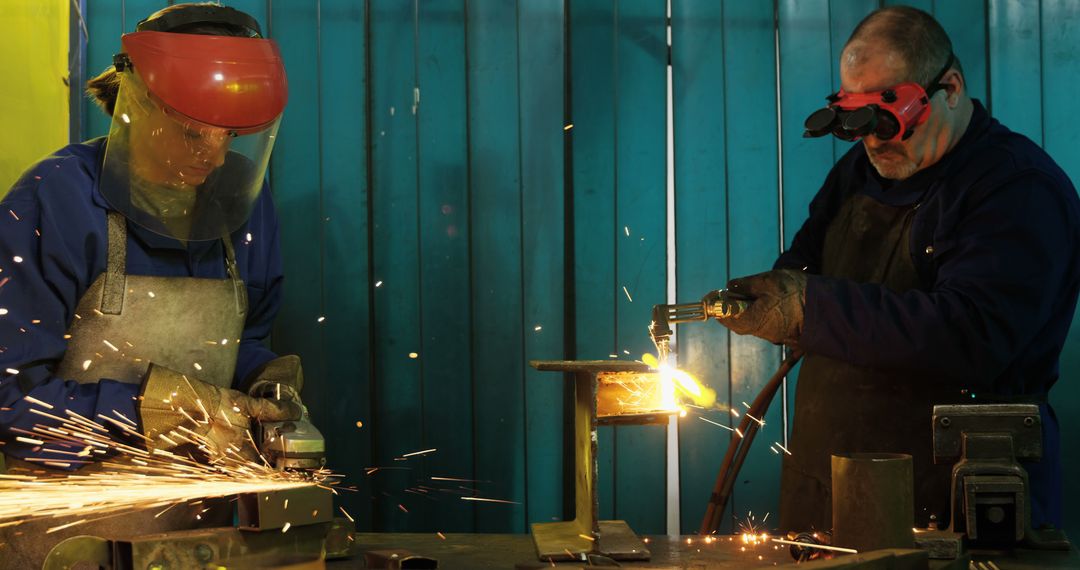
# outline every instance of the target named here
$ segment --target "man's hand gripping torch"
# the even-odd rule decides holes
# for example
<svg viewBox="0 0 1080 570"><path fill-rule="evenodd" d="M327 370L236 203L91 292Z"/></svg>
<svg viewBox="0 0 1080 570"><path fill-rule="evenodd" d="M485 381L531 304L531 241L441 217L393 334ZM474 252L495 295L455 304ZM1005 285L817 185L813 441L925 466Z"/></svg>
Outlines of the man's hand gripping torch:
<svg viewBox="0 0 1080 570"><path fill-rule="evenodd" d="M713 318L722 319L735 317L748 307L753 299L724 289L713 291L705 295L700 302L679 304L658 304L653 307L652 318L649 328L650 336L657 348L659 360L663 363L670 352L670 340L673 333L671 325L684 322L703 321Z"/></svg>
<svg viewBox="0 0 1080 570"><path fill-rule="evenodd" d="M281 470L288 469L307 470L320 469L325 463L325 439L311 421L307 409L300 400L300 390L303 384L303 376L299 358L295 356L284 356L271 361L258 371L254 380L248 388L248 394L254 397L294 401L302 411L300 418L291 421L269 422L255 422L254 438L260 453L275 468Z"/></svg>

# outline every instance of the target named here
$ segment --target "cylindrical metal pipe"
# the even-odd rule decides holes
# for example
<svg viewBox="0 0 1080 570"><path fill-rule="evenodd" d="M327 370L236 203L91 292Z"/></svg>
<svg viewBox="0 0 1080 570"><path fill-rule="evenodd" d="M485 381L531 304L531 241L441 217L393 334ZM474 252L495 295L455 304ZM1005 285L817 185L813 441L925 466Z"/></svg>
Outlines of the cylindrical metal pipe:
<svg viewBox="0 0 1080 570"><path fill-rule="evenodd" d="M869 453L854 453L850 454L831 455L832 485L833 545L852 548L861 552L886 548L914 548L913 468L911 455L905 454Z"/></svg>

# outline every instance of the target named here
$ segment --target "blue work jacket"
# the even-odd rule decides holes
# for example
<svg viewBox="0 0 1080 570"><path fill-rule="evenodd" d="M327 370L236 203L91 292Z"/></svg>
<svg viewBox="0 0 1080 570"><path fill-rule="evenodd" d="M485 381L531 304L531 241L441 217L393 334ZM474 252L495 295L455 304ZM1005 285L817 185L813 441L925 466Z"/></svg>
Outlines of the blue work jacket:
<svg viewBox="0 0 1080 570"><path fill-rule="evenodd" d="M97 188L106 138L100 138L67 146L27 170L0 202L0 325L0 439L5 453L22 458L39 456L34 446L14 439L37 424L52 425L58 422L28 411L32 404L23 398L28 395L55 407L50 413L63 417L65 408L93 420L114 410L135 421L139 385L104 379L95 384L82 384L53 375L67 348L66 334L81 296L106 268L106 214L111 208ZM238 352L235 380L240 380L257 367L276 356L264 344L281 303L283 282L276 213L266 184L246 225L232 234L239 269L249 296L248 314ZM222 240L184 243L129 223L127 243L127 274L136 275L212 278L226 278Z"/></svg>
<svg viewBox="0 0 1080 570"><path fill-rule="evenodd" d="M910 253L923 287L900 294L881 285L811 275L807 284L804 327L798 342L803 350L873 369L900 371L950 387L977 402L1031 400L1044 402L1059 376L1059 359L1074 315L1080 283L1080 201L1069 178L1043 150L1027 138L1004 127L977 101L969 127L955 148L934 165L899 183L880 178L869 162L863 144L855 144L834 167L810 206L810 216L775 266L820 274L825 233L841 205L853 192L863 193L882 203L899 206L917 204L910 233ZM1061 524L1058 424L1051 407L1043 404L1044 456L1042 463L1027 465L1035 495L1033 521Z"/></svg>

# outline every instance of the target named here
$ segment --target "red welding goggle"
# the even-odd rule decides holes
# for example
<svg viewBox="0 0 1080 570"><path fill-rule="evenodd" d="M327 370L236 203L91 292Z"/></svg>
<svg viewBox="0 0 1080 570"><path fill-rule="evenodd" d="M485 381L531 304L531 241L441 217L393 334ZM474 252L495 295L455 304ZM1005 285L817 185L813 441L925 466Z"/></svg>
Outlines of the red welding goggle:
<svg viewBox="0 0 1080 570"><path fill-rule="evenodd" d="M828 96L829 105L812 113L805 121L804 137L820 137L831 133L842 140L853 141L872 134L882 141L892 141L898 137L905 141L914 133L914 129L925 122L930 114L929 101L935 92L945 87L938 82L953 64L954 56L950 56L944 67L930 83L930 87L925 89L917 83L907 82L879 91L863 93L848 93L841 89L836 93Z"/></svg>

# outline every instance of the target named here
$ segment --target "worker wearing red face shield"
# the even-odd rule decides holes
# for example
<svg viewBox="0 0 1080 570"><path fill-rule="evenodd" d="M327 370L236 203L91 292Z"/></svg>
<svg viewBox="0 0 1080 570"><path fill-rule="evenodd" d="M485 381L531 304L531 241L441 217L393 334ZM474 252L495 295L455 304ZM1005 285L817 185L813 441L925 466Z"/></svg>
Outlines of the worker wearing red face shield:
<svg viewBox="0 0 1080 570"><path fill-rule="evenodd" d="M790 451L783 464L780 523L785 531L831 528L830 454L860 452L895 452L913 455L916 525L948 525L951 464L933 464L931 412L934 404L1020 402L1040 404L1044 444L1042 461L1024 465L1030 477L1033 527L1062 524L1058 423L1046 397L1058 378L1059 357L1072 320L1080 286L1080 203L1068 177L1039 146L995 121L978 101L970 98L960 64L944 31L930 15L909 7L887 7L871 13L855 30L841 54L841 90L828 97L828 106L807 118L807 135L859 140L834 166L810 206L809 217L771 271L730 281L728 289L755 299L743 313L719 320L732 331L799 348L806 355L798 378Z"/></svg>
<svg viewBox="0 0 1080 570"><path fill-rule="evenodd" d="M243 225L259 196L268 160L287 95L286 79L276 44L265 39L152 31L145 24L141 30L122 37L123 52L114 57L119 84L102 171L101 192L113 208L146 229L185 241L215 240Z"/></svg>
<svg viewBox="0 0 1080 570"><path fill-rule="evenodd" d="M30 410L45 405L52 416L78 415L100 424L118 440L202 460L232 453L252 461L258 456L247 430L253 421L290 421L300 416L302 374L297 356L278 357L264 346L280 303L282 278L276 216L264 175L287 96L286 77L277 45L261 37L258 23L247 14L223 6L182 4L160 10L123 37L112 68L90 82L90 92L113 118L108 137L68 146L32 167L3 198L0 226L0 433L8 469L98 470L102 455L77 456L60 441L36 445L15 438L54 421ZM115 518L121 534L144 533L193 523L196 517L186 512L173 517ZM279 399L248 396L248 386L283 396ZM180 427L196 433L185 439L169 436ZM116 428L126 422L138 436ZM34 548L19 550L32 557Z"/></svg>

